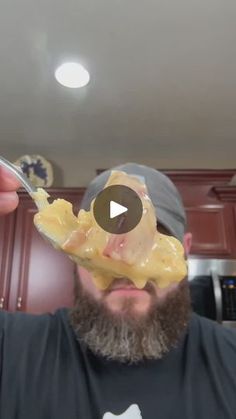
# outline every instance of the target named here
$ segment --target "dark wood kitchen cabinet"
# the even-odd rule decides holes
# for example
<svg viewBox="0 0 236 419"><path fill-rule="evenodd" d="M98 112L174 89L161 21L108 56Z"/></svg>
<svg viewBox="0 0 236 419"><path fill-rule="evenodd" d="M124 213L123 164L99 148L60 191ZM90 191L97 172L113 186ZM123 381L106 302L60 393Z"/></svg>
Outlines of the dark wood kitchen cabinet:
<svg viewBox="0 0 236 419"><path fill-rule="evenodd" d="M190 254L193 256L225 258L235 258L236 256L235 246L236 240L235 230L232 223L233 219L233 213L231 205L226 205L216 204L214 205L190 206L186 207L187 218L188 220L188 225L187 229L192 232L193 238L193 242Z"/></svg>
<svg viewBox="0 0 236 419"><path fill-rule="evenodd" d="M224 258L236 258L236 222L234 216L234 209L232 203L227 201L223 202L216 197L212 189L212 185L188 184L179 184L177 185L183 199L184 204L187 216L187 230L191 232L193 236L193 244L190 252L192 256Z"/></svg>
<svg viewBox="0 0 236 419"><path fill-rule="evenodd" d="M232 197L234 196L236 205L236 188L229 188L228 185L235 174L236 170L184 170L174 171L166 170L165 172L175 184L181 194L187 215L187 229L193 233L193 241L192 248L190 253L192 257L211 258L236 258L236 219L234 215L234 207ZM219 190L224 192L230 189L230 193L219 194Z"/></svg>
<svg viewBox="0 0 236 419"><path fill-rule="evenodd" d="M19 192L20 198L20 203L18 208L14 213L9 216L1 218L0 230L1 238L0 257L1 265L1 277L0 286L2 302L2 308L11 311L21 311L38 314L45 312L52 312L61 307L70 307L73 303L73 270L74 264L66 255L53 248L38 232L34 226L33 221L33 217L37 210L34 203L27 193L23 192ZM80 201L85 189L77 189L55 190L49 192L54 199L58 197L66 199L72 203L75 214L78 210Z"/></svg>

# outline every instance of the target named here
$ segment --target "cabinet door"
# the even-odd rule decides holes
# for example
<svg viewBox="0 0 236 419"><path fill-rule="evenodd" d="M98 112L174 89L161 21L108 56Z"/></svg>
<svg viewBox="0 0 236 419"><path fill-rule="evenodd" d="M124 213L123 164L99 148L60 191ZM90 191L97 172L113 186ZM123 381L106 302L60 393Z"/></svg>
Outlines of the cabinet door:
<svg viewBox="0 0 236 419"><path fill-rule="evenodd" d="M8 310L9 291L12 261L13 243L14 229L15 217L15 213L5 216L0 217L0 309Z"/></svg>
<svg viewBox="0 0 236 419"><path fill-rule="evenodd" d="M193 234L193 241L190 254L194 256L224 258L236 258L236 249L235 222L232 205L228 203L219 201L217 197L211 193L212 188L212 184L205 184L187 183L176 184L183 199L184 204L187 216L187 230Z"/></svg>
<svg viewBox="0 0 236 419"><path fill-rule="evenodd" d="M235 235L233 219L233 212L230 204L219 204L221 203L210 206L205 205L186 208L188 223L188 231L191 231L193 235L193 242L190 254L195 255L213 257L231 258L235 257Z"/></svg>
<svg viewBox="0 0 236 419"><path fill-rule="evenodd" d="M10 292L9 309L11 311L20 310L26 312L40 314L38 313L52 312L61 307L69 307L73 305L73 295L74 281L73 274L74 264L66 255L59 251L54 249L38 232L33 223L33 217L37 210L31 198L25 194L22 193L17 215L13 256L12 276ZM62 191L57 194L62 198L64 198L78 206L81 194L65 192Z"/></svg>

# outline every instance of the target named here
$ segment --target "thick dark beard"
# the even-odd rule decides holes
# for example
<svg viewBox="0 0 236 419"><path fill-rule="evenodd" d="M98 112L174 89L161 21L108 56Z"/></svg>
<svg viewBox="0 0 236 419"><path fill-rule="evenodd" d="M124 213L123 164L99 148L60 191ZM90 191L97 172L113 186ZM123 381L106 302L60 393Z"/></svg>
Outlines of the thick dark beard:
<svg viewBox="0 0 236 419"><path fill-rule="evenodd" d="M75 286L75 304L73 308L69 310L69 319L78 341L89 348L95 354L110 360L115 360L123 363L134 364L146 359L160 359L173 348L178 346L178 343L186 330L190 318L191 310L191 306L188 279L182 280L178 287L167 296L163 302L155 301L147 314L142 316L120 315L114 313L106 307L104 303L96 300L85 291L77 278ZM127 308L127 313L129 310L129 299L127 299L124 309Z"/></svg>

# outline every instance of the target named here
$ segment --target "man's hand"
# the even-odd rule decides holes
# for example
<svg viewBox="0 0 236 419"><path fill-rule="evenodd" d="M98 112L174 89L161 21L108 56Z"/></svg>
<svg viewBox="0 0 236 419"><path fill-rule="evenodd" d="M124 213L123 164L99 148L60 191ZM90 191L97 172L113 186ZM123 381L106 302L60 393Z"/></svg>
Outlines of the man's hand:
<svg viewBox="0 0 236 419"><path fill-rule="evenodd" d="M16 191L21 185L17 178L10 172L6 169L0 165L0 215L3 215L11 212L15 210L18 204L19 200Z"/></svg>

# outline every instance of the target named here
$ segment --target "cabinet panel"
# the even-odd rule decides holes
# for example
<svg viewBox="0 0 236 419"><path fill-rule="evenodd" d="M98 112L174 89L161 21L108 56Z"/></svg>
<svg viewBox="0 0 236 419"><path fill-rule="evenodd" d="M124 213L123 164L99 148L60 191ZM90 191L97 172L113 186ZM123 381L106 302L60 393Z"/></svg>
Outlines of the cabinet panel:
<svg viewBox="0 0 236 419"><path fill-rule="evenodd" d="M37 314L45 312L52 312L61 307L70 307L73 303L73 290L74 286L73 279L73 271L74 263L63 253L53 248L38 232L33 223L33 217L37 210L32 200L27 196L21 196L20 204L17 213L12 274L9 309L12 311L19 310ZM58 194L71 202L75 202L75 206L79 205L80 196L76 193L71 195L65 192Z"/></svg>
<svg viewBox="0 0 236 419"><path fill-rule="evenodd" d="M183 200L187 216L187 228L193 235L193 240L191 252L191 255L203 257L236 258L236 238L234 232L236 224L233 215L232 204L225 202L221 202L218 198L212 191L212 183L203 182L199 184L195 182L186 182L176 182L176 185L179 190Z"/></svg>
<svg viewBox="0 0 236 419"><path fill-rule="evenodd" d="M9 290L10 282L10 278L12 263L12 257L13 247L14 233L15 213L5 216L0 217L0 309L8 310Z"/></svg>
<svg viewBox="0 0 236 419"><path fill-rule="evenodd" d="M235 235L236 233L236 206L234 203L233 208L234 216L235 230Z"/></svg>
<svg viewBox="0 0 236 419"><path fill-rule="evenodd" d="M193 207L186 208L188 223L188 230L192 232L193 236L193 243L191 251L191 255L200 255L224 257L231 257L234 251L235 241L232 226L233 215L231 205L215 205L210 206L206 205L207 206Z"/></svg>

